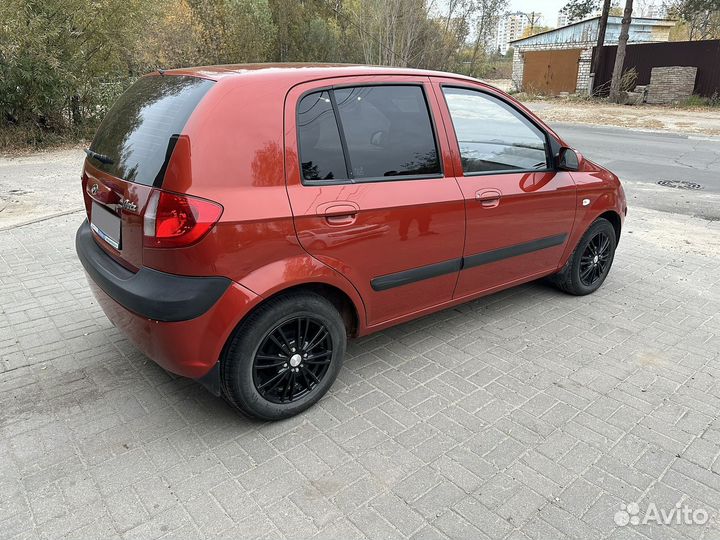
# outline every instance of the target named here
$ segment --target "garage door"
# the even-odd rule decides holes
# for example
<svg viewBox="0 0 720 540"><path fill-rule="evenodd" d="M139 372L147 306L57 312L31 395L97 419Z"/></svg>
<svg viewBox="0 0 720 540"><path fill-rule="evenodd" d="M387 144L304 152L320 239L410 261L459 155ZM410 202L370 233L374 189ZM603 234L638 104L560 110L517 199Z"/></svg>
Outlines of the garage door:
<svg viewBox="0 0 720 540"><path fill-rule="evenodd" d="M570 49L566 50L530 51L524 53L523 89L528 92L551 95L556 95L562 92L574 93L576 89L578 67L581 49Z"/></svg>

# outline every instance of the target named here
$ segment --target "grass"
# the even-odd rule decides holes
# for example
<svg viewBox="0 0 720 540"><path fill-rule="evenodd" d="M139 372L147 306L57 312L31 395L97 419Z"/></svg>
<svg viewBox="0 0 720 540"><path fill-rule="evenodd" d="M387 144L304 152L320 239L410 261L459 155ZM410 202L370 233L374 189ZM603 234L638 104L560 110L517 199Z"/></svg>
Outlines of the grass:
<svg viewBox="0 0 720 540"><path fill-rule="evenodd" d="M96 128L78 129L66 129L57 131L46 129L33 125L6 125L0 127L0 154L7 155L14 155L23 154L45 149L72 146L82 143L87 143L91 138Z"/></svg>
<svg viewBox="0 0 720 540"><path fill-rule="evenodd" d="M692 95L677 104L677 107L682 108L703 108L701 109L715 108L720 109L720 94L716 92L710 97L705 97L696 95Z"/></svg>

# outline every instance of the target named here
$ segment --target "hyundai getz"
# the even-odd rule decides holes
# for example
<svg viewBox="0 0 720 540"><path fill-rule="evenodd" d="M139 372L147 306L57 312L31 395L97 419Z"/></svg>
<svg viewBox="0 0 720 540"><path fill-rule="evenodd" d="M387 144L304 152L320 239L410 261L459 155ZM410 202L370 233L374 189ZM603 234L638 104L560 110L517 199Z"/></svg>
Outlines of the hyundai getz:
<svg viewBox="0 0 720 540"><path fill-rule="evenodd" d="M361 336L506 288L548 276L565 292L581 296L597 290L608 275L628 207L618 177L569 148L554 131L510 96L475 79L449 73L380 67L319 65L239 65L160 71L141 77L110 109L87 152L81 179L87 218L76 234L76 248L94 294L108 317L141 351L169 372L196 379L247 415L270 420L296 415L318 401L329 389L341 368L347 337Z"/></svg>

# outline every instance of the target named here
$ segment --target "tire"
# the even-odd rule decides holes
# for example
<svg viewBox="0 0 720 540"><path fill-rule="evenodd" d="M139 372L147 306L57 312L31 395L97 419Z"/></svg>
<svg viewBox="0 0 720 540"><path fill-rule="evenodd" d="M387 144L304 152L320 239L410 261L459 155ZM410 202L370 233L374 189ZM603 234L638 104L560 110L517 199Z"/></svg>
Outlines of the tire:
<svg viewBox="0 0 720 540"><path fill-rule="evenodd" d="M324 297L311 293L289 293L270 300L248 316L235 331L221 361L221 382L225 399L245 415L263 420L277 420L297 415L317 402L332 385L341 368L346 346L346 330L341 316L333 305ZM328 334L323 338L322 329Z"/></svg>
<svg viewBox="0 0 720 540"><path fill-rule="evenodd" d="M552 280L557 287L570 294L579 296L593 293L602 285L610 270L614 257L617 242L615 230L611 223L603 218L598 218L591 225L582 237L570 258L561 271L553 276ZM601 252L599 248L606 245L605 249Z"/></svg>

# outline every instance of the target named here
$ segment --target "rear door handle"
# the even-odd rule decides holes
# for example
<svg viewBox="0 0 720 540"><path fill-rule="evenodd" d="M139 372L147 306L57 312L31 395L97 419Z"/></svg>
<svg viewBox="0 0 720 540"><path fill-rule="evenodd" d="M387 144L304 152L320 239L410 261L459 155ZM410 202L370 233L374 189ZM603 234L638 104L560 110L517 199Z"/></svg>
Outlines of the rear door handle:
<svg viewBox="0 0 720 540"><path fill-rule="evenodd" d="M492 188L491 190L484 190L476 192L475 199L480 202L482 206L486 208L490 208L498 206L500 201L501 196L501 192Z"/></svg>
<svg viewBox="0 0 720 540"><path fill-rule="evenodd" d="M359 208L357 204L350 202L342 201L336 201L329 203L324 203L317 208L317 213L323 215L328 223L332 225L344 225L353 223L359 210Z"/></svg>
<svg viewBox="0 0 720 540"><path fill-rule="evenodd" d="M348 225L353 223L356 218L356 214L352 214L338 215L330 215L325 218L328 224L333 225Z"/></svg>

